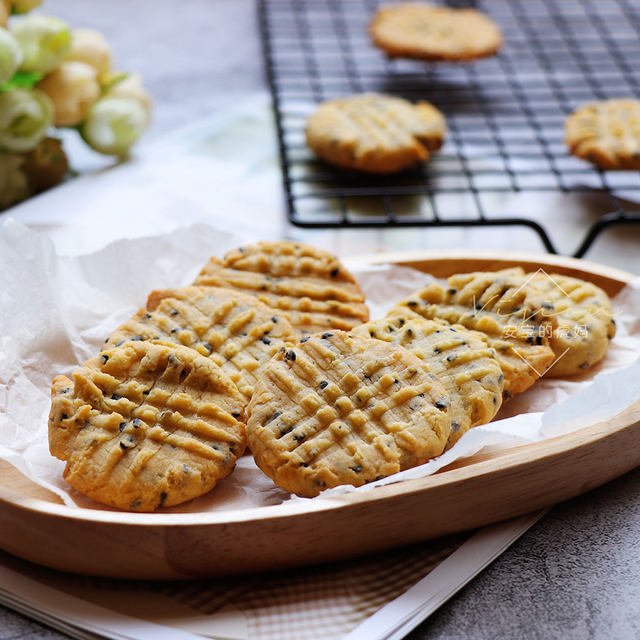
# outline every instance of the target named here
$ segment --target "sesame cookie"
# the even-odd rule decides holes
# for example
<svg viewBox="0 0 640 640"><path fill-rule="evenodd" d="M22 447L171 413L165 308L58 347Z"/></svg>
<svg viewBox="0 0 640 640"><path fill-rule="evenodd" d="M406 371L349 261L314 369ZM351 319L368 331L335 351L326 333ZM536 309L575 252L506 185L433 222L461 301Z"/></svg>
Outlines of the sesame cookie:
<svg viewBox="0 0 640 640"><path fill-rule="evenodd" d="M249 402L260 366L276 353L285 342L295 342L297 338L293 328L285 316L276 312L252 296L226 289L213 287L188 286L183 288L154 291L149 296L146 307L120 326L107 340L105 348L117 346L129 340L162 340L187 346L212 359L228 375Z"/></svg>
<svg viewBox="0 0 640 640"><path fill-rule="evenodd" d="M189 348L143 341L128 343L101 353L73 372L72 379L58 375L52 383L52 404L49 419L49 444L52 455L67 462L63 475L66 481L79 492L107 505L135 511L151 511L159 507L175 505L206 493L233 470L237 458L243 453L246 443L243 415L244 399L231 381L214 362Z"/></svg>
<svg viewBox="0 0 640 640"><path fill-rule="evenodd" d="M443 385L450 398L451 406L452 428L447 444L448 449L470 428L490 422L496 414L502 403L503 382L504 378L495 351L488 346L482 334L466 329L460 325L452 325L436 320L429 320L396 310L386 317L365 324L353 330L353 334L382 340L403 346L425 362Z"/></svg>
<svg viewBox="0 0 640 640"><path fill-rule="evenodd" d="M364 302L364 294L354 278L335 256L323 250L297 242L281 241L277 242L264 242L236 249L226 254L222 260L212 257L202 270L196 280L199 285L224 287L257 297L261 302L285 315L300 336L333 328L348 330L368 320L369 312Z"/></svg>
<svg viewBox="0 0 640 640"><path fill-rule="evenodd" d="M495 272L479 272L453 275L448 280L445 287L435 281L400 303L397 307L405 312L409 311L424 318L444 320L452 325L460 324L467 328L485 334L487 343L495 352L504 375L504 393L505 397L524 391L543 375L555 357L538 317L543 301L541 293L523 278L524 272L520 269L509 269Z"/></svg>
<svg viewBox="0 0 640 640"><path fill-rule="evenodd" d="M640 170L640 100L632 99L611 99L588 104L574 111L565 121L565 142L573 155L591 162L603 169L614 170Z"/></svg>
<svg viewBox="0 0 640 640"><path fill-rule="evenodd" d="M494 55L502 45L502 37L499 27L485 14L474 9L460 9L421 3L406 3L379 9L370 24L369 31L374 43L390 56L438 61L464 61Z"/></svg>
<svg viewBox="0 0 640 640"><path fill-rule="evenodd" d="M432 105L426 102L412 103L400 98L378 94L364 94L321 103L308 119L305 132L308 146L322 159L339 167L377 173L393 173L413 166L429 159L432 153L442 146L446 128L444 116Z"/></svg>
<svg viewBox="0 0 640 640"><path fill-rule="evenodd" d="M615 336L616 328L610 301L606 293L594 284L575 278L557 274L548 274L539 272L530 277L532 284L542 293L543 299L541 311L542 321L550 326L548 332L549 344L556 357L546 375L554 377L569 376L584 372L604 357L611 339Z"/></svg>
<svg viewBox="0 0 640 640"><path fill-rule="evenodd" d="M330 487L346 484L358 486L420 464L443 452L451 427L449 400L444 388L421 360L402 347L337 331L305 337L294 347L283 350L265 366L248 410L247 438L257 464L279 486L296 494L311 497Z"/></svg>

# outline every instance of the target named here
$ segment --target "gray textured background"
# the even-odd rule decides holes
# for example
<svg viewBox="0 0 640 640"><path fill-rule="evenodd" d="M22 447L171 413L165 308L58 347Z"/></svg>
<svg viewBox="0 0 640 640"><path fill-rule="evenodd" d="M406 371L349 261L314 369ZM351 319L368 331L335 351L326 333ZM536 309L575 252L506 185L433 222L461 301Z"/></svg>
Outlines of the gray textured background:
<svg viewBox="0 0 640 640"><path fill-rule="evenodd" d="M409 636L411 640L464 638L471 640L493 640L497 638L581 640L587 638L623 639L640 637L640 501L640 469L603 487L557 507L453 599ZM117 66L141 71L155 99L154 125L149 136L155 137L265 87L253 0L45 0L46 11L64 17L76 25L96 26L105 32L115 49ZM55 640L66 637L0 606L0 640L37 639Z"/></svg>

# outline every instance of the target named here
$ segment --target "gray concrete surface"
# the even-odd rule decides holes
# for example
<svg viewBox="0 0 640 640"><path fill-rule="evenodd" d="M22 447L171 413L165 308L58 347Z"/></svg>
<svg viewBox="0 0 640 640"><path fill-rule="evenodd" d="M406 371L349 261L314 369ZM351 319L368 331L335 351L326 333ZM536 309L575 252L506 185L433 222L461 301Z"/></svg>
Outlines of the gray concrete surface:
<svg viewBox="0 0 640 640"><path fill-rule="evenodd" d="M601 488L556 507L476 579L408 637L412 640L443 639L494 640L498 638L582 640L588 638L626 639L640 637L640 469ZM61 0L46 0L45 9L72 22L102 28L114 46L119 67L141 70L156 100L155 123L150 135L156 136L264 87L254 6L251 0ZM0 640L57 640L67 637L0 606Z"/></svg>

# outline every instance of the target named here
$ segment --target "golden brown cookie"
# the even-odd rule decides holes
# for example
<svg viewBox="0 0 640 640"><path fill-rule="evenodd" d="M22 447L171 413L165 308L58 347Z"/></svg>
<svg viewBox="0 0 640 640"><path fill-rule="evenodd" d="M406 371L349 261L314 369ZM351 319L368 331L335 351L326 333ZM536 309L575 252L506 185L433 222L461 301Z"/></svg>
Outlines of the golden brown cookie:
<svg viewBox="0 0 640 640"><path fill-rule="evenodd" d="M606 293L594 284L579 279L552 273L539 272L534 275L525 274L524 279L531 279L532 284L541 292L543 299L540 315L544 324L548 325L547 333L550 346L554 352L556 358L546 374L553 377L569 376L584 372L603 358L608 348L609 342L615 335L616 328L610 301Z"/></svg>
<svg viewBox="0 0 640 640"><path fill-rule="evenodd" d="M390 173L397 172L427 160L442 145L446 129L446 123L442 114L432 104L425 102L413 103L397 97L378 94L364 94L321 103L308 119L305 132L308 146L322 159L339 167L377 173Z"/></svg>
<svg viewBox="0 0 640 640"><path fill-rule="evenodd" d="M588 104L575 110L565 121L565 141L573 155L591 162L603 169L614 170L640 170L640 99L611 99Z"/></svg>
<svg viewBox="0 0 640 640"><path fill-rule="evenodd" d="M244 452L246 441L243 414L244 399L233 383L213 361L186 347L146 342L127 343L101 353L73 372L72 379L57 375L52 384L52 404L49 419L49 444L52 455L67 462L63 475L66 481L78 491L104 504L135 511L151 511L159 507L175 505L207 492L232 471L236 460Z"/></svg>
<svg viewBox="0 0 640 640"><path fill-rule="evenodd" d="M463 61L494 55L502 45L502 36L498 25L485 14L474 9L459 9L416 2L384 7L378 10L369 26L369 31L374 43L392 57L399 57L430 60Z"/></svg>
<svg viewBox="0 0 640 640"><path fill-rule="evenodd" d="M369 312L364 302L364 295L354 278L334 255L322 250L299 242L280 241L276 242L264 242L236 249L226 254L222 260L212 257L202 270L196 280L198 285L224 287L257 297L260 301L285 315L299 334L303 335L334 328L348 330L368 320Z"/></svg>
<svg viewBox="0 0 640 640"><path fill-rule="evenodd" d="M504 375L504 391L505 397L524 391L543 375L554 359L554 353L549 345L539 316L544 297L534 286L524 281L524 272L520 269L508 269L494 272L479 272L453 275L448 279L446 287L434 281L399 304L398 308L409 311L428 319L441 319L453 325L460 324L465 327L485 334L488 345L494 349Z"/></svg>
<svg viewBox="0 0 640 640"><path fill-rule="evenodd" d="M501 407L504 377L494 350L487 345L484 335L467 329L460 325L450 325L442 321L425 319L396 309L386 317L372 321L354 329L353 334L382 340L403 346L420 358L443 385L449 396L451 404L452 427L447 446L452 446L469 428L490 422Z"/></svg>
<svg viewBox="0 0 640 640"><path fill-rule="evenodd" d="M265 366L248 409L247 438L257 464L279 486L300 495L311 497L330 487L346 484L358 486L420 464L443 452L451 427L449 401L444 388L429 371L425 363L402 347L337 331L307 337L294 347L282 351Z"/></svg>
<svg viewBox="0 0 640 640"><path fill-rule="evenodd" d="M139 311L129 320L116 329L107 341L105 348L117 346L129 340L163 340L193 348L203 355L210 357L228 375L249 402L260 366L270 358L285 342L295 342L297 338L292 326L285 316L271 309L254 297L224 288L192 286L183 288L154 291L149 296L146 308Z"/></svg>

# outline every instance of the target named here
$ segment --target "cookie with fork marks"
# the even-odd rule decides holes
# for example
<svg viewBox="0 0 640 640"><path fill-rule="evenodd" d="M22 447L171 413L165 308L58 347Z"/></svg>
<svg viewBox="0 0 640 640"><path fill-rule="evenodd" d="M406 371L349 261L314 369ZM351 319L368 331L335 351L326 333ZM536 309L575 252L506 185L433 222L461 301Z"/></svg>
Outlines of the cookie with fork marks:
<svg viewBox="0 0 640 640"><path fill-rule="evenodd" d="M246 443L243 408L245 401L232 382L213 361L186 347L142 341L126 343L119 347L101 352L72 373L72 379L58 375L52 383L52 404L49 417L49 445L51 454L67 463L63 474L66 481L79 492L107 505L133 511L149 511L178 504L206 493L233 470L237 458L243 453Z"/></svg>
<svg viewBox="0 0 640 640"><path fill-rule="evenodd" d="M432 154L442 146L446 129L446 122L441 112L429 102L412 103L401 98L380 94L364 94L328 101L320 104L308 119L305 132L308 145L315 154L326 162L344 168L382 174L398 172L428 160Z"/></svg>
<svg viewBox="0 0 640 640"><path fill-rule="evenodd" d="M263 369L248 409L247 438L256 463L278 486L302 496L313 497L325 489L345 484L358 486L421 464L442 453L451 430L450 401L445 389L422 361L403 347L338 331L304 337L298 344L277 354Z"/></svg>
<svg viewBox="0 0 640 640"><path fill-rule="evenodd" d="M297 337L292 326L284 315L266 306L256 298L239 292L217 287L202 287L193 285L178 289L156 290L149 295L146 306L115 330L106 343L105 348L117 346L129 340L161 340L187 346L212 359L231 378L248 402L251 396L259 369L284 343L297 341Z"/></svg>

